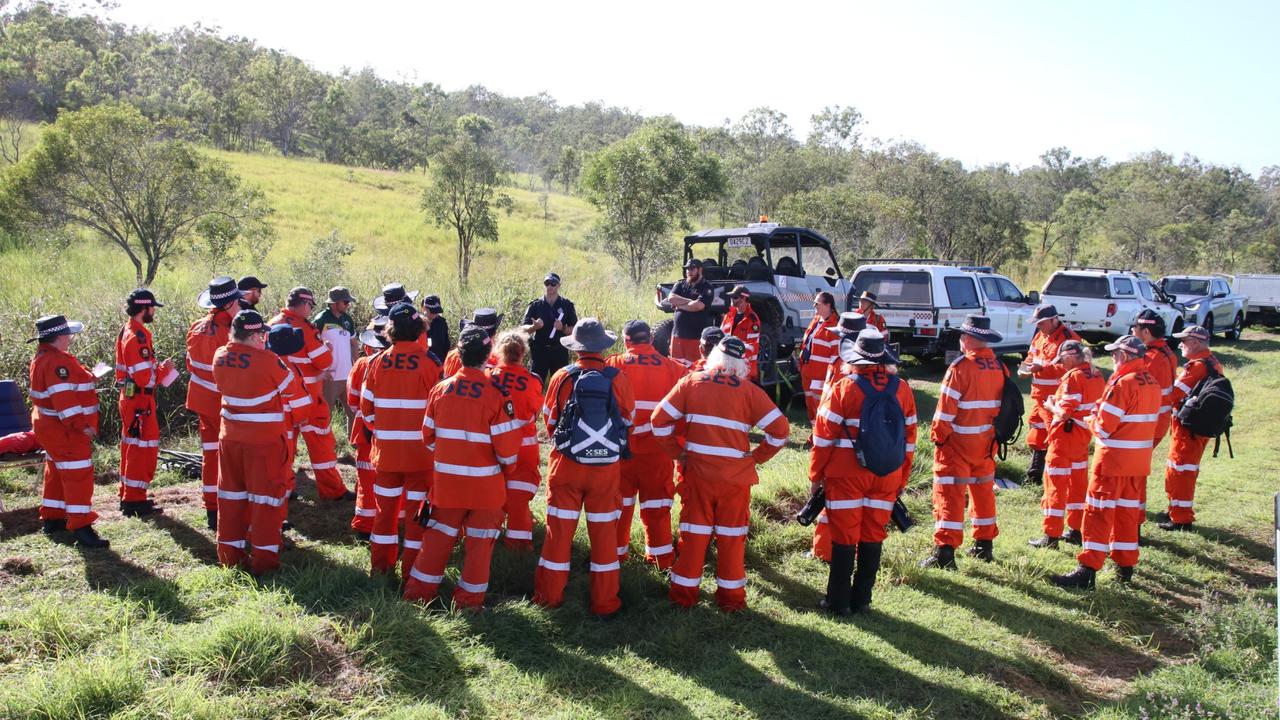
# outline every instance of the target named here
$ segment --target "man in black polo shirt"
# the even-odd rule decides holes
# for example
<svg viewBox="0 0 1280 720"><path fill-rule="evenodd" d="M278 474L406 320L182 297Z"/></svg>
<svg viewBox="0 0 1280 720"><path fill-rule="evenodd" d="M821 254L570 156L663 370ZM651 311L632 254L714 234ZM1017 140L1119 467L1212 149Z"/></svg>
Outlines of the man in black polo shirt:
<svg viewBox="0 0 1280 720"><path fill-rule="evenodd" d="M545 296L530 303L523 319L523 329L530 334L531 371L540 377L545 385L551 374L569 363L568 351L560 342L560 338L571 334L578 320L573 302L559 295L560 277L554 271L544 278Z"/></svg>
<svg viewBox="0 0 1280 720"><path fill-rule="evenodd" d="M238 301L240 310L255 310L261 298L262 290L269 287L254 276L245 276L238 281L237 286L242 293L241 297Z"/></svg>
<svg viewBox="0 0 1280 720"><path fill-rule="evenodd" d="M699 346L702 330L712 324L711 314L708 309L713 297L712 285L703 278L702 262L691 258L685 265L686 277L675 284L669 296L669 302L674 310L674 327L669 356L688 367L700 358Z"/></svg>

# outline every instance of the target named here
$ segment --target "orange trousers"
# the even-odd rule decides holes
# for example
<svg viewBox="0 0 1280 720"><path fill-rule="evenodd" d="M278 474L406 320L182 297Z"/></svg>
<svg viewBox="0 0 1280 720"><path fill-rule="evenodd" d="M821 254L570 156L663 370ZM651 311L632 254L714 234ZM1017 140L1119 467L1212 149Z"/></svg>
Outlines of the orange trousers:
<svg viewBox="0 0 1280 720"><path fill-rule="evenodd" d="M370 541L371 569L373 573L390 573L394 571L398 556L402 557L402 572L407 572L412 566L421 547L423 528L414 520L426 495L431 475L431 471L397 472L377 470L373 488L376 504L376 509ZM400 553L399 519L405 517L405 537L403 556Z"/></svg>
<svg viewBox="0 0 1280 720"><path fill-rule="evenodd" d="M645 536L645 560L663 570L671 567L674 552L671 517L675 488L673 477L674 461L664 452L633 454L630 459L621 461L621 474L620 483L622 499L617 548L619 560L625 560L629 551L632 522L638 494L640 514Z"/></svg>
<svg viewBox="0 0 1280 720"><path fill-rule="evenodd" d="M201 472L203 505L206 510L217 510L217 497L219 470L220 465L219 456L219 439L221 424L221 416L216 414L212 416L200 414L198 418L199 423L198 427L202 448L202 461Z"/></svg>
<svg viewBox="0 0 1280 720"><path fill-rule="evenodd" d="M531 473L518 471L506 480L506 500L504 507L506 518L506 529L504 543L506 547L516 549L533 549L533 518L530 504L538 490L541 479L536 469Z"/></svg>
<svg viewBox="0 0 1280 720"><path fill-rule="evenodd" d="M731 483L718 478L706 480L693 476L687 476L677 489L682 502L679 529L679 543L670 576L669 598L681 607L691 607L697 603L707 551L714 535L717 550L716 601L721 610L729 613L746 609L745 546L749 528L750 486Z"/></svg>
<svg viewBox="0 0 1280 720"><path fill-rule="evenodd" d="M1146 483L1146 477L1102 475L1096 464L1091 470L1082 530L1082 551L1076 556L1080 564L1099 571L1109 555L1118 566L1134 567L1139 561L1139 530L1145 514L1142 505L1140 487Z"/></svg>
<svg viewBox="0 0 1280 720"><path fill-rule="evenodd" d="M1053 427L1048 438L1043 493L1041 505L1043 517L1042 525L1044 534L1050 537L1062 537L1064 530L1064 521L1071 529L1080 530L1084 508L1084 498L1087 485L1089 446L1091 435L1083 425L1076 424L1069 432L1060 424Z"/></svg>
<svg viewBox="0 0 1280 720"><path fill-rule="evenodd" d="M1174 419L1172 426L1172 439L1166 465L1165 484L1170 522L1182 524L1193 523L1195 519L1194 506L1195 488L1199 473L1201 461L1210 438L1194 435Z"/></svg>
<svg viewBox="0 0 1280 720"><path fill-rule="evenodd" d="M331 418L328 406L318 393L312 393L311 398L314 409L313 414L300 429L302 436L307 448L315 478L318 496L322 499L336 499L344 495L347 490L337 469L335 440L330 427Z"/></svg>
<svg viewBox="0 0 1280 720"><path fill-rule="evenodd" d="M814 557L825 562L830 562L831 558L832 533L830 526L830 520L826 509L824 508L819 515L814 526L814 534L811 551Z"/></svg>
<svg viewBox="0 0 1280 720"><path fill-rule="evenodd" d="M549 476L545 542L535 572L534 603L548 607L561 605L569 574L573 538L581 513L585 508L590 546L590 564L591 612L598 615L609 615L620 609L619 586L619 564L617 552L617 521L620 515L619 472L616 465L587 469L573 468L559 477L554 473ZM563 459L563 463L573 465L573 460Z"/></svg>
<svg viewBox="0 0 1280 720"><path fill-rule="evenodd" d="M673 336L670 342L670 350L669 357L674 360L680 361L687 367L698 361L701 357L700 346L700 338L689 339L681 338Z"/></svg>
<svg viewBox="0 0 1280 720"><path fill-rule="evenodd" d="M92 460L92 442L87 436L58 428L41 430L38 423L36 437L48 456L44 464L43 491L39 514L41 520L66 520L68 529L75 530L92 524L99 516L92 510L92 498L94 487L94 472Z"/></svg>
<svg viewBox="0 0 1280 720"><path fill-rule="evenodd" d="M220 484L218 492L218 509L217 550L220 563L226 566L240 566L249 556L249 570L256 574L278 569L281 540L281 523L285 510L288 483L282 472L287 451L285 439L280 437L273 441L252 444L223 439L220 444Z"/></svg>
<svg viewBox="0 0 1280 720"><path fill-rule="evenodd" d="M856 545L860 543L882 543L887 537L887 527L900 485L900 476L878 477L867 471L852 477L827 477L824 482L831 540L833 544Z"/></svg>
<svg viewBox="0 0 1280 720"><path fill-rule="evenodd" d="M159 447L159 429L156 410L155 395L140 394L130 397L119 396L119 405L121 420L121 456L118 494L122 502L138 502L147 500L147 492L155 474Z"/></svg>
<svg viewBox="0 0 1280 720"><path fill-rule="evenodd" d="M974 540L990 540L999 535L993 477L995 468L990 435L959 436L954 434L936 449L933 468L934 480L932 496L935 521L934 544L958 547L962 543L967 500L973 502L968 514Z"/></svg>
<svg viewBox="0 0 1280 720"><path fill-rule="evenodd" d="M352 529L358 532L372 533L377 506L373 487L375 482L376 470L370 461L371 445L361 443L355 445L357 482L355 507L351 524Z"/></svg>
<svg viewBox="0 0 1280 720"><path fill-rule="evenodd" d="M802 365L800 371L800 384L804 394L807 415L811 428L820 402L827 373L829 368L829 364L815 361L811 361Z"/></svg>
<svg viewBox="0 0 1280 720"><path fill-rule="evenodd" d="M460 608L477 608L482 606L489 582L492 553L503 521L503 511L497 510L442 508L433 506L423 539L423 548L406 574L405 599L429 603L436 598L446 566L460 535L465 534L463 571L453 592L453 603ZM418 525L411 517L405 524Z"/></svg>
<svg viewBox="0 0 1280 720"><path fill-rule="evenodd" d="M1027 445L1030 449L1042 451L1047 449L1050 423L1054 416L1046 409L1042 400L1033 400L1031 409L1028 414Z"/></svg>

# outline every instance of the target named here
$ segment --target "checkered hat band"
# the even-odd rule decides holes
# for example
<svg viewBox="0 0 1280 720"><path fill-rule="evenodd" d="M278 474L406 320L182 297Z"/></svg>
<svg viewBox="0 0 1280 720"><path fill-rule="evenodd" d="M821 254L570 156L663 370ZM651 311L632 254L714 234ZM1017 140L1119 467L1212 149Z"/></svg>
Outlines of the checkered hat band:
<svg viewBox="0 0 1280 720"><path fill-rule="evenodd" d="M64 323L57 326L50 328L40 329L39 334L43 336L58 332L64 330L68 328L68 323Z"/></svg>
<svg viewBox="0 0 1280 720"><path fill-rule="evenodd" d="M263 328L263 323L255 323L253 324L246 324L241 326L243 330L259 330Z"/></svg>
<svg viewBox="0 0 1280 720"><path fill-rule="evenodd" d="M1154 325L1158 323L1158 318L1140 318L1136 320L1136 324L1141 324Z"/></svg>
<svg viewBox="0 0 1280 720"><path fill-rule="evenodd" d="M133 305L149 305L154 304L152 300L144 298L138 298L131 301Z"/></svg>
<svg viewBox="0 0 1280 720"><path fill-rule="evenodd" d="M229 297L240 291L234 287L229 290L219 293L213 293L211 292L209 296L211 300L217 300Z"/></svg>

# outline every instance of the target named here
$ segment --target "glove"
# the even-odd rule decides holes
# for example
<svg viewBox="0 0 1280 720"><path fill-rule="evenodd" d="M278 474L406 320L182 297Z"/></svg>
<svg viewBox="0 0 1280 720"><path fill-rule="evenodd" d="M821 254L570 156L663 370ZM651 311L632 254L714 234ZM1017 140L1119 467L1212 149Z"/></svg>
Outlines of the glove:
<svg viewBox="0 0 1280 720"><path fill-rule="evenodd" d="M424 500L418 512L415 517L415 520L421 527L426 528L430 519L431 508L429 500Z"/></svg>

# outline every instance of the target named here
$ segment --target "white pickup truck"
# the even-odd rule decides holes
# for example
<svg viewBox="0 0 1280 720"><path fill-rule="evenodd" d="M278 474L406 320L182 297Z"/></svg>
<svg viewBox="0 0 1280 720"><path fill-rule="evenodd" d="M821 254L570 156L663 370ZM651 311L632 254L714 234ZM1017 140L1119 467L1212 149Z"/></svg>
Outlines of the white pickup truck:
<svg viewBox="0 0 1280 720"><path fill-rule="evenodd" d="M1087 268L1067 267L1052 274L1041 291L1042 302L1054 304L1064 317L1064 321L1083 338L1092 342L1113 340L1128 333L1138 313L1145 309L1153 309L1164 319L1169 333L1181 331L1185 324L1182 307L1162 292L1144 274L1131 271L1103 268Z"/></svg>
<svg viewBox="0 0 1280 720"><path fill-rule="evenodd" d="M848 304L851 310L856 308L857 298L864 290L878 295L879 313L885 320L891 341L898 345L900 352L920 358L938 357L958 348L958 328L969 314L984 314L992 318L991 327L1003 335L1003 341L993 347L998 354L1027 352L1035 329L1030 319L1038 299L1038 293L1025 294L1008 278L995 272L989 267L976 267L954 262L914 259L867 260L855 270Z"/></svg>
<svg viewBox="0 0 1280 720"><path fill-rule="evenodd" d="M1184 318L1186 323L1204 326L1212 334L1217 331L1223 331L1228 339L1238 339L1246 321L1249 298L1241 294L1233 293L1225 276L1172 275L1159 280L1158 288L1184 306Z"/></svg>
<svg viewBox="0 0 1280 720"><path fill-rule="evenodd" d="M1270 274L1244 274L1231 277L1231 285L1234 292L1248 297L1246 323L1251 324L1257 323L1273 327L1280 327L1280 275Z"/></svg>

